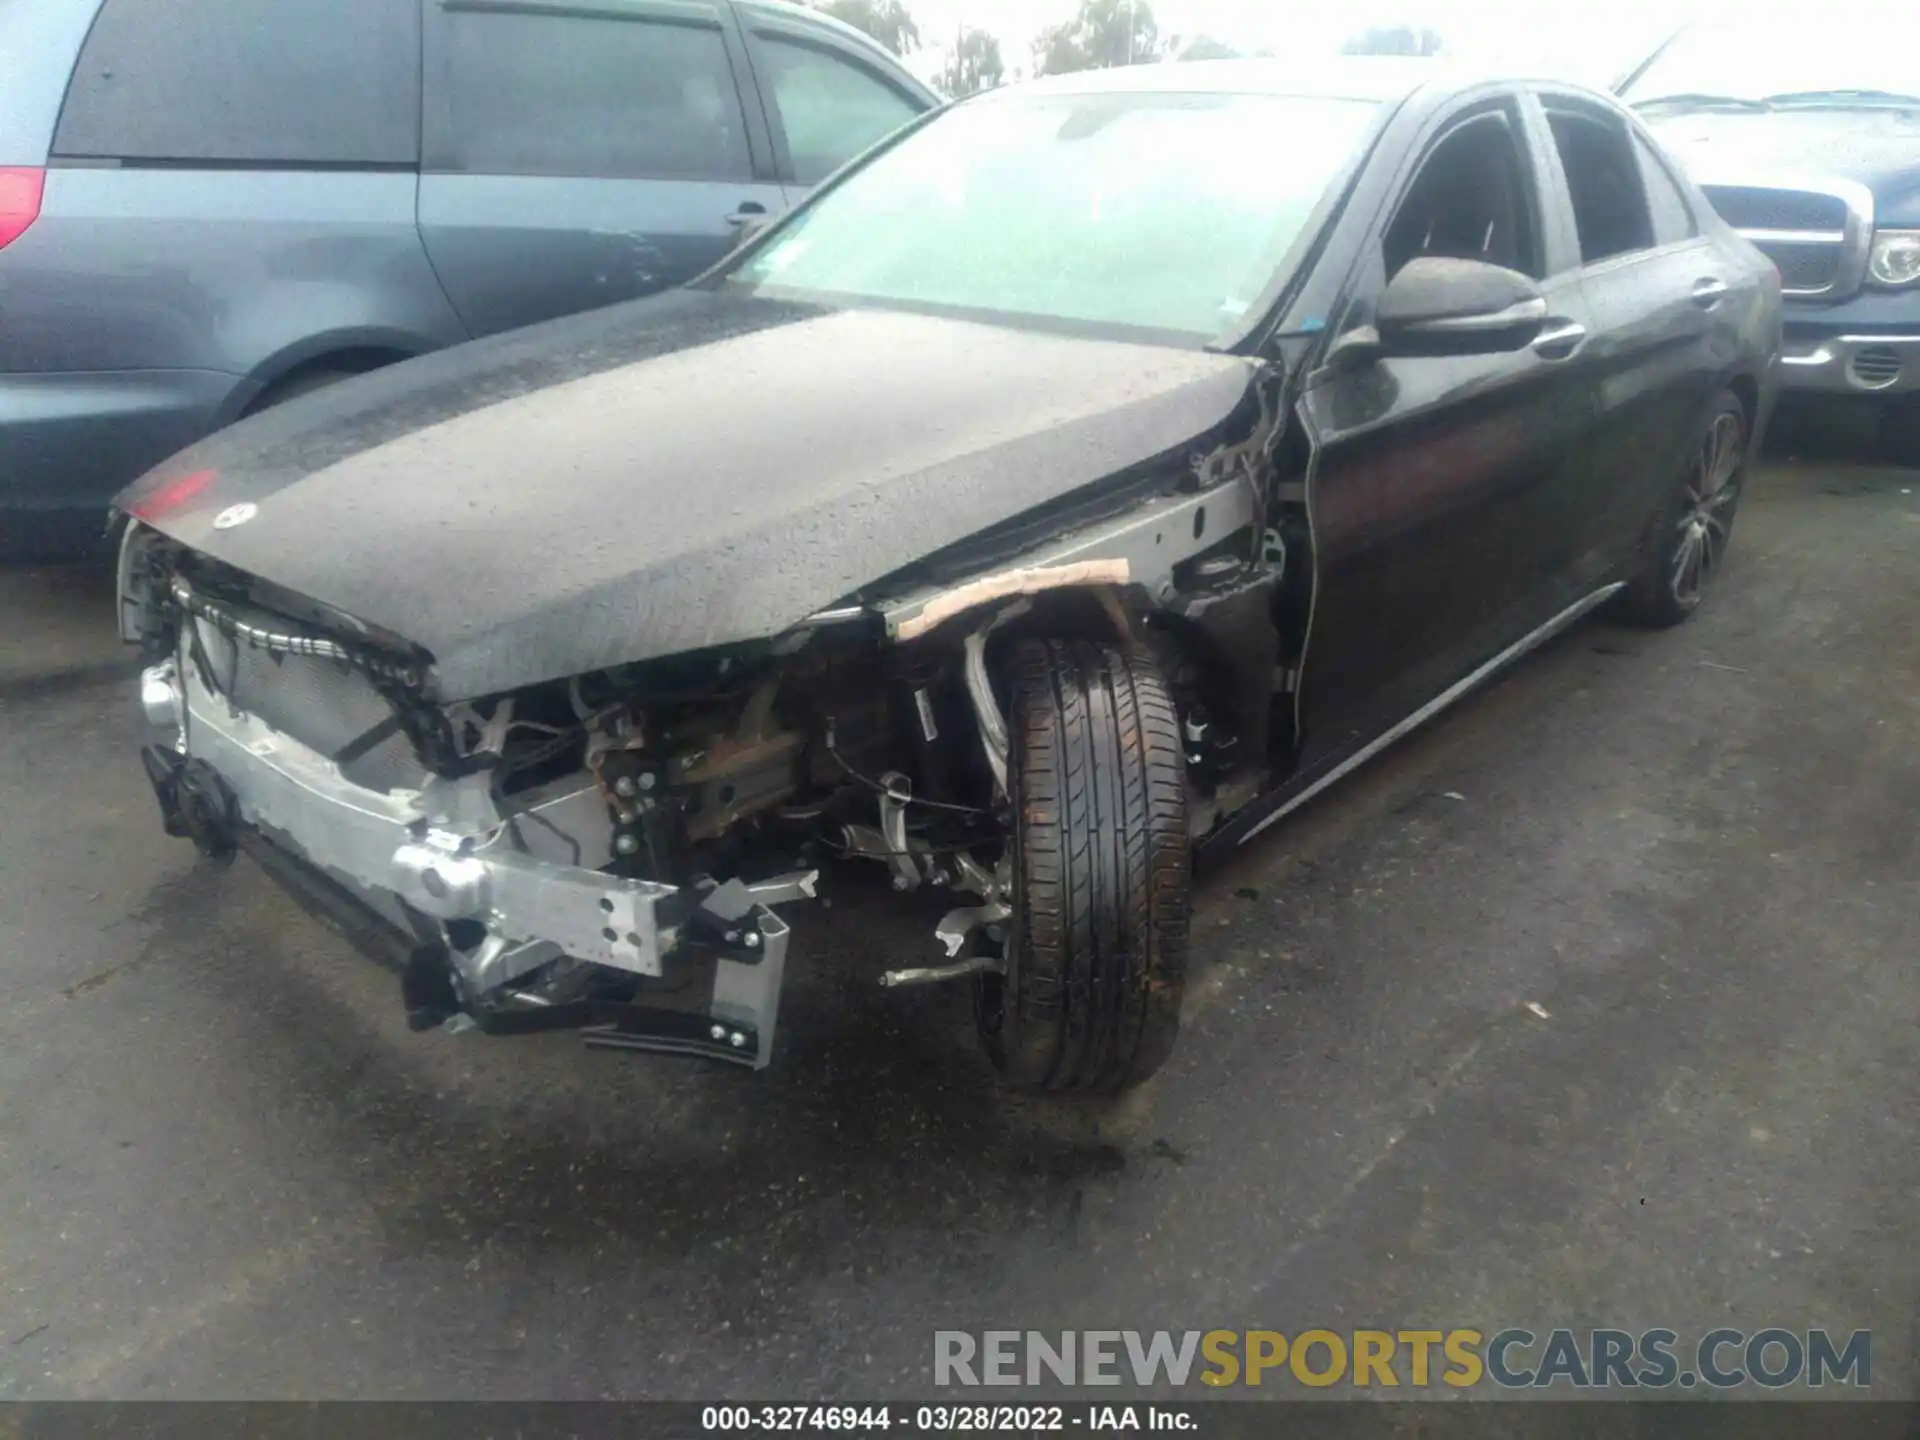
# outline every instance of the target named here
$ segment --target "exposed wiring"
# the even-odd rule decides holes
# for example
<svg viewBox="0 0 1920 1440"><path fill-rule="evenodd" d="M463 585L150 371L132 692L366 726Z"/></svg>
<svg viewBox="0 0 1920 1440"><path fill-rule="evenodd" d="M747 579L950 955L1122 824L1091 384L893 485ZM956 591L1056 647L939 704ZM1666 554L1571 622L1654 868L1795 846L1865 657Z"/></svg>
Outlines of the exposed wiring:
<svg viewBox="0 0 1920 1440"><path fill-rule="evenodd" d="M579 730L561 734L550 740L529 750L510 757L503 757L496 769L504 774L513 774L537 766L562 755L585 736L587 730L583 727Z"/></svg>
<svg viewBox="0 0 1920 1440"><path fill-rule="evenodd" d="M526 844L516 832L521 821L528 821L548 831L571 850L571 864L576 867L583 865L583 853L580 841L563 830L552 820L536 811L525 808L510 796L499 793L496 797L496 804L510 828L516 830L515 839L524 850Z"/></svg>
<svg viewBox="0 0 1920 1440"><path fill-rule="evenodd" d="M572 727L557 727L534 721L516 720L510 723L508 730L524 728L545 733L552 738L510 758L503 757L498 768L508 775L537 766L562 755L573 746L589 737L596 726L606 717L617 713L624 708L624 702L617 702L585 715L579 725Z"/></svg>
<svg viewBox="0 0 1920 1440"><path fill-rule="evenodd" d="M574 728L555 727L529 721L514 721L508 729L527 728L549 734L552 738L508 759L503 757L497 769L503 774L513 774L542 764L561 755L591 732L594 724L604 716L622 707L615 705L594 713ZM850 779L877 794L902 799L907 805L976 817L991 817L992 811L983 808L928 799L916 796L898 797L883 783L856 770L838 751L832 726L829 722L824 737L825 750L835 763Z"/></svg>
<svg viewBox="0 0 1920 1440"><path fill-rule="evenodd" d="M826 751L844 773L853 780L878 794L901 801L909 806L918 806L972 816L989 816L991 812L981 808L925 799L915 796L900 796L884 784L856 770L840 755L835 743L833 728L830 723L826 729L824 741Z"/></svg>

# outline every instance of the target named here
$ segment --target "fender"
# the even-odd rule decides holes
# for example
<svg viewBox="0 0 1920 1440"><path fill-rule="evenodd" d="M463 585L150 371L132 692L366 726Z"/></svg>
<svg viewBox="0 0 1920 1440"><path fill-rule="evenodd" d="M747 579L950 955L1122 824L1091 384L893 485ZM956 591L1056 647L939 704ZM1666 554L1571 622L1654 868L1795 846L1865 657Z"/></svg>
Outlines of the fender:
<svg viewBox="0 0 1920 1440"><path fill-rule="evenodd" d="M444 347L422 334L384 327L351 327L331 330L305 337L272 354L236 383L217 414L216 429L235 422L258 397L295 372L327 356L381 352L390 355L394 364Z"/></svg>

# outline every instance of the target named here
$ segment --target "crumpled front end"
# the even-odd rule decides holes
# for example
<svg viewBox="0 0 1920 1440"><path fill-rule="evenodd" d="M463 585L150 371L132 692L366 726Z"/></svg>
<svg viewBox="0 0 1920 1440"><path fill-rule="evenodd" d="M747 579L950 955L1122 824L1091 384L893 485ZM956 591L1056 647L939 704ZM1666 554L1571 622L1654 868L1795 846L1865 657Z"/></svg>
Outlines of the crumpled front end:
<svg viewBox="0 0 1920 1440"><path fill-rule="evenodd" d="M681 885L595 865L641 852L660 775L609 735L590 766L510 788L496 763L514 721L511 699L449 713L411 704L409 657L265 610L158 560L154 535L134 527L122 547L123 630L149 650L140 690L144 712L157 733L142 755L168 830L216 857L244 848L301 900L370 950L400 967L411 1021L420 1029L464 1016L490 1032L584 1027L595 1044L696 1053L764 1068L771 1056L789 930L771 907L814 895L813 872L782 874L756 884L691 876ZM696 951L713 976L703 1003L687 1004L683 963ZM530 720L530 734L562 728Z"/></svg>
<svg viewBox="0 0 1920 1440"><path fill-rule="evenodd" d="M400 968L411 1023L473 1025L493 1033L582 1027L596 1044L704 1054L761 1068L771 1057L789 934L775 907L813 896L820 865L838 859L883 867L896 894L950 894L931 930L939 962L885 971L882 986L976 982L988 998L1005 995L1020 930L1015 827L1038 812L1018 805L1007 679L1018 656L1077 654L1076 686L1137 670L1171 695L1185 748L1156 750L1166 793L1190 794L1180 813L1213 830L1260 794L1271 758L1279 639L1272 603L1303 517L1265 514L1261 488L1285 415L1277 368L1264 372L1226 424L1073 500L1015 514L768 634L665 653L642 614L630 618L629 661L567 673L552 661L504 669L497 689L447 688L441 653L345 608L351 588L253 572L198 538L254 521L256 501L231 501L190 526L147 524L157 491L133 506L119 575L123 636L144 650L143 701L159 733L143 755L168 830L218 857L245 848L296 896ZM981 1010L990 1055L996 1050L1004 1004ZM1090 1072L1085 1084L1120 1082L1132 1060ZM1137 725L1114 739L1129 755L1145 744ZM486 581L510 590L525 566Z"/></svg>

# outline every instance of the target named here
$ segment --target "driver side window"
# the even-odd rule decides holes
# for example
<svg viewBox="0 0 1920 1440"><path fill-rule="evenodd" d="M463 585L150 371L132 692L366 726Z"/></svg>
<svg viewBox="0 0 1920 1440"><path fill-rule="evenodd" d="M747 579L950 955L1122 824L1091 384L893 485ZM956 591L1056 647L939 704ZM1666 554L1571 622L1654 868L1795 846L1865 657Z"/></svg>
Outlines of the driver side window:
<svg viewBox="0 0 1920 1440"><path fill-rule="evenodd" d="M1465 121L1448 133L1428 154L1383 237L1383 263L1388 281L1411 259L1426 256L1479 260L1514 270L1540 280L1544 270L1532 188L1515 129L1504 114L1493 111Z"/></svg>

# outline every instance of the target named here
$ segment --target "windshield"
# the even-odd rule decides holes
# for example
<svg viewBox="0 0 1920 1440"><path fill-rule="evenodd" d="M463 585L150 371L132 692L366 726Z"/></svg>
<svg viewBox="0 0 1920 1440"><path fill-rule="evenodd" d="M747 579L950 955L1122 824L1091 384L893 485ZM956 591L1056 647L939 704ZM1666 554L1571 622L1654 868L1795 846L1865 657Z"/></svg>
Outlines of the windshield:
<svg viewBox="0 0 1920 1440"><path fill-rule="evenodd" d="M733 275L736 281L784 294L1149 329L1211 340L1237 325L1272 279L1323 195L1368 131L1378 107L1373 102L1263 95L1132 93L991 98L960 105L907 137L827 193Z"/></svg>
<svg viewBox="0 0 1920 1440"><path fill-rule="evenodd" d="M1828 22L1790 28L1759 22L1750 15L1745 20L1695 24L1681 33L1626 90L1626 98L1636 106L1675 96L1699 104L1719 99L1749 102L1886 103L1886 97L1920 97L1920 23L1899 14L1899 7L1889 6L1866 29ZM1839 92L1880 92L1851 97Z"/></svg>

